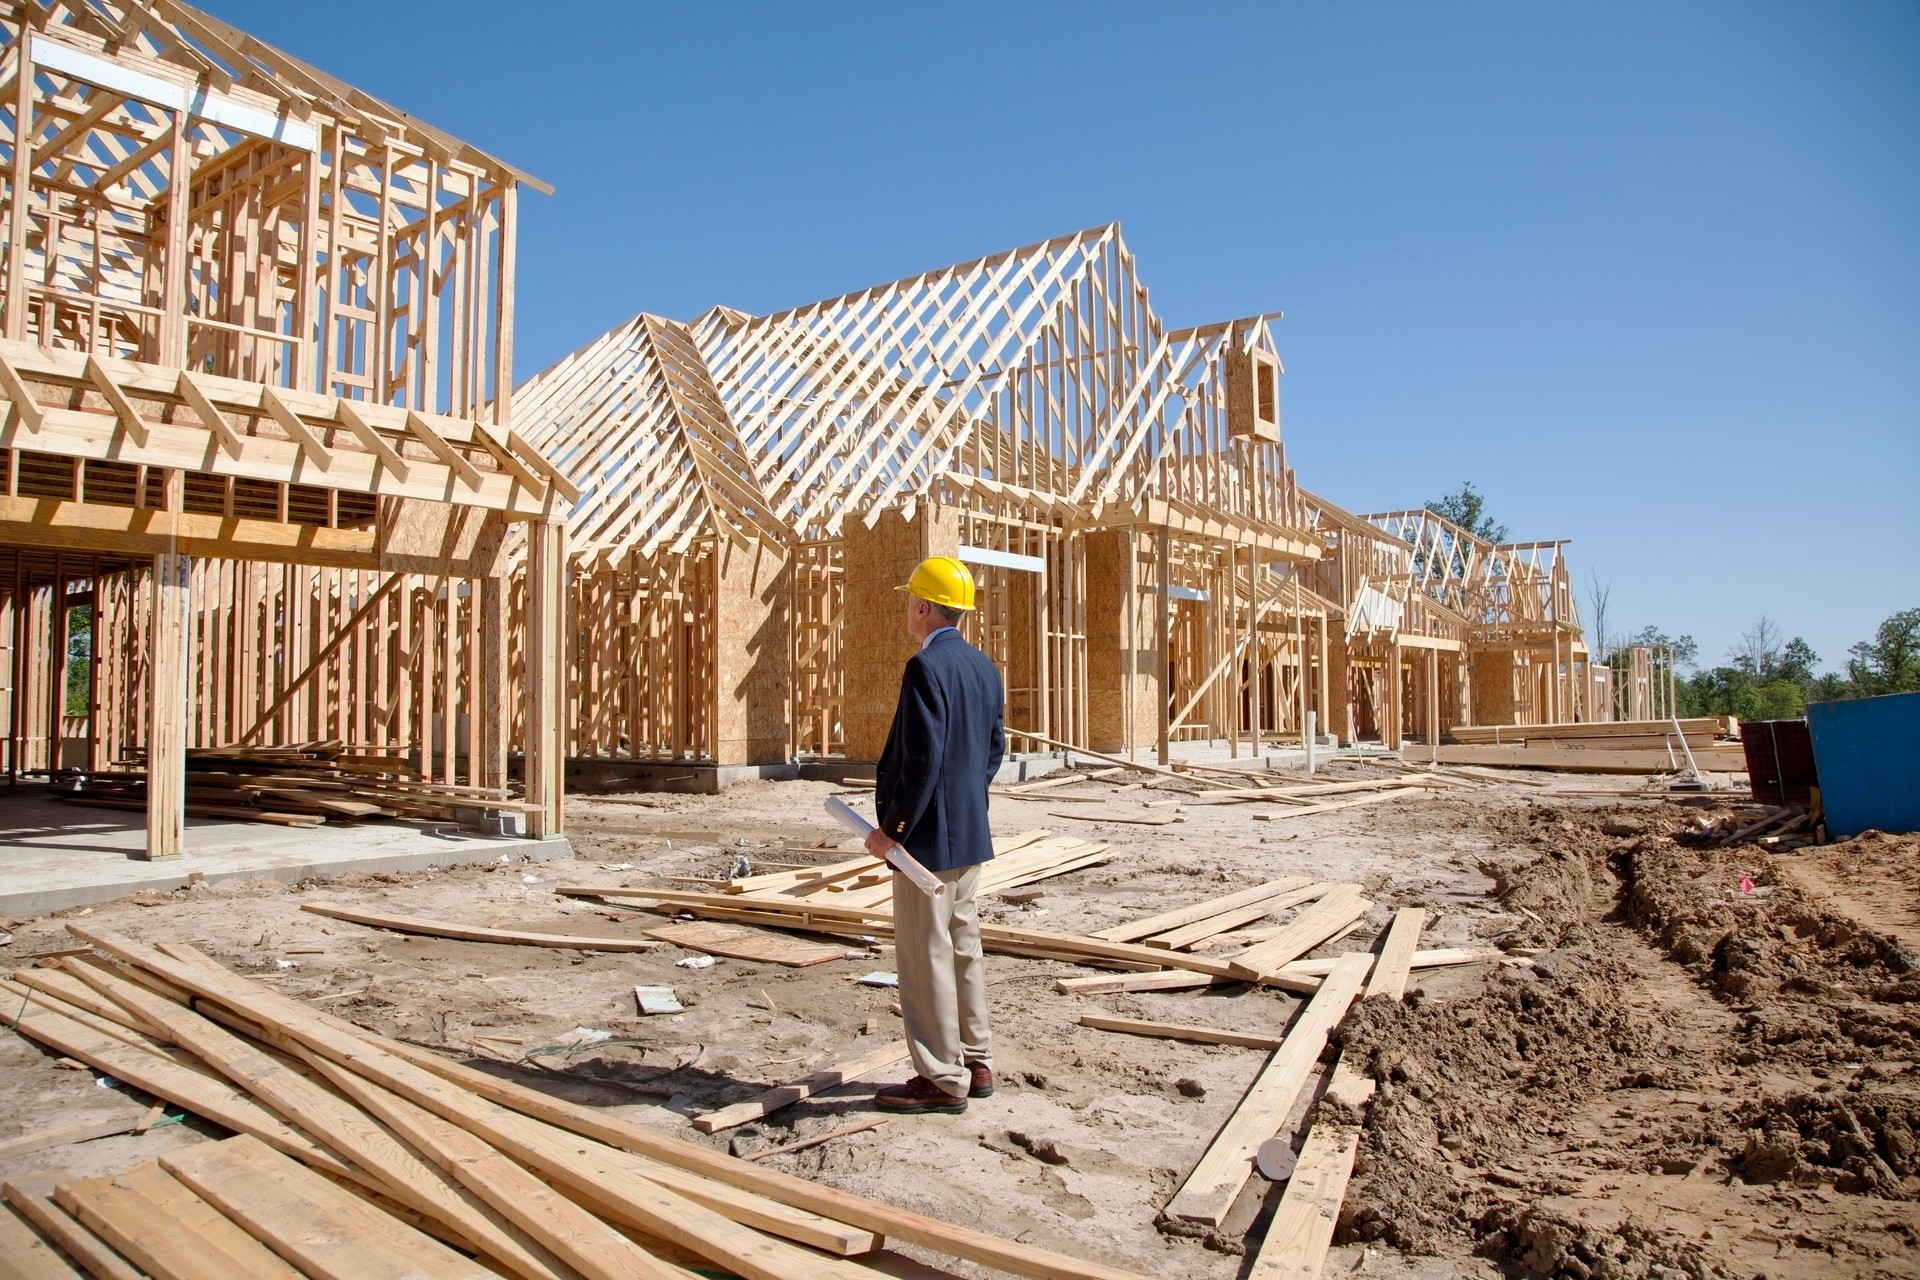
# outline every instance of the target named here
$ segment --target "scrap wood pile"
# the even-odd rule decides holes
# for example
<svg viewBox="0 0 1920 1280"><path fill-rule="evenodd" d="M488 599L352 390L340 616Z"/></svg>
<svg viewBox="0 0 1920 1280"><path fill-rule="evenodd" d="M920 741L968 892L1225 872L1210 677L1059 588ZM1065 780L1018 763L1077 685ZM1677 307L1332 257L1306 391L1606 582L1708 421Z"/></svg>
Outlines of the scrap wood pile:
<svg viewBox="0 0 1920 1280"><path fill-rule="evenodd" d="M528 807L501 790L423 781L405 760L391 755L355 752L338 740L276 747L232 747L188 750L186 762L186 811L189 816L252 820L287 826L312 827L329 820L354 822L373 818L454 821L456 808L521 811ZM146 809L146 773L129 769L80 774L78 790L55 793L70 804L127 810Z"/></svg>
<svg viewBox="0 0 1920 1280"><path fill-rule="evenodd" d="M1219 768L1180 762L1177 768L1163 768L1136 763L1087 772L1066 769L1031 782L995 789L993 794L1016 800L1097 802L1146 788L1179 788L1171 797L1143 801L1147 807L1177 803L1234 804L1272 803L1283 806L1280 810L1252 814L1256 820L1275 821L1481 785L1471 779L1430 770L1385 778L1305 783L1251 770ZM1144 818L1117 818L1108 811L1091 812L1056 812L1052 816L1098 821L1152 822ZM1088 782L1114 782L1104 795L1065 794L1059 789ZM1119 782L1118 778L1130 770L1147 776L1145 781Z"/></svg>
<svg viewBox="0 0 1920 1280"><path fill-rule="evenodd" d="M882 860L863 856L835 863L742 877L725 882L726 893L749 901L768 899L792 903L819 903L845 908L891 908L893 871ZM994 838L994 858L983 866L977 895L1002 893L1044 879L1104 863L1110 859L1110 845L1057 835L1046 829L1033 829L1013 836Z"/></svg>
<svg viewBox="0 0 1920 1280"><path fill-rule="evenodd" d="M353 1278L378 1275L539 1280L611 1277L676 1280L719 1271L755 1280L848 1280L894 1273L908 1262L885 1247L889 1238L1001 1271L1033 1277L1139 1280L1135 1274L939 1221L804 1180L562 1100L372 1033L265 988L183 944L146 945L121 936L69 926L94 951L0 981L6 1023L42 1045L234 1132L234 1137L177 1150L113 1177L8 1181L0 1217L0 1258L43 1275L77 1275L67 1258L93 1276Z"/></svg>
<svg viewBox="0 0 1920 1280"><path fill-rule="evenodd" d="M1308 960L1306 954L1353 931L1373 905L1355 884L1283 877L1239 891L1080 935L982 924L983 943L990 951L1133 971L1057 978L1058 991L1077 994L1198 988L1224 982L1264 983L1310 997L1279 1035L1087 1014L1080 1023L1096 1029L1266 1050L1270 1055L1240 1103L1163 1210L1166 1219L1218 1229L1252 1176L1261 1146L1274 1138L1319 1071L1323 1096L1345 1103L1347 1109L1312 1124L1264 1237L1248 1246L1256 1255L1250 1278L1317 1277L1331 1239L1358 1146L1360 1116L1374 1091L1372 1081L1339 1058L1321 1068L1329 1037L1357 999L1376 995L1399 1000L1412 970L1484 962L1527 963L1487 948L1417 948L1426 910L1401 908L1372 951ZM556 893L655 903L705 916L829 934L888 932L889 912L884 904L841 906L802 873L799 879L737 883L733 894L622 887L562 887ZM701 1120L708 1131L790 1104L874 1065L859 1061ZM1289 909L1292 915L1273 927L1258 923ZM1200 954L1212 947L1238 948L1221 954Z"/></svg>

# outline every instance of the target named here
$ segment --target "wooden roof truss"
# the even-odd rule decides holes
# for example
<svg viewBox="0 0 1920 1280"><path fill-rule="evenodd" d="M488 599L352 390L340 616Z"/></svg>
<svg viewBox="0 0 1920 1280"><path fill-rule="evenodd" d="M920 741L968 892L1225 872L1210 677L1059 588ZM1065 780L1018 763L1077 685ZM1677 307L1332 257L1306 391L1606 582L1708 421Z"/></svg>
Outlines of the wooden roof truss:
<svg viewBox="0 0 1920 1280"><path fill-rule="evenodd" d="M178 0L60 0L9 5L0 17L0 167L11 208L26 211L7 225L4 334L7 339L175 366L403 408L509 420L515 189L521 181L547 189L517 169Z"/></svg>
<svg viewBox="0 0 1920 1280"><path fill-rule="evenodd" d="M1581 628L1561 541L1492 543L1428 510L1421 509L1377 513L1364 518L1410 549L1416 586L1422 593L1447 605L1471 622L1476 639L1492 643L1516 643L1571 632L1577 645Z"/></svg>
<svg viewBox="0 0 1920 1280"><path fill-rule="evenodd" d="M576 558L611 565L650 559L661 552L684 555L697 540L719 538L740 542L757 537L784 544L790 536L765 498L740 436L686 326L643 314L534 377L521 387L517 413L528 426L532 445L552 457L558 466L587 480L570 516Z"/></svg>

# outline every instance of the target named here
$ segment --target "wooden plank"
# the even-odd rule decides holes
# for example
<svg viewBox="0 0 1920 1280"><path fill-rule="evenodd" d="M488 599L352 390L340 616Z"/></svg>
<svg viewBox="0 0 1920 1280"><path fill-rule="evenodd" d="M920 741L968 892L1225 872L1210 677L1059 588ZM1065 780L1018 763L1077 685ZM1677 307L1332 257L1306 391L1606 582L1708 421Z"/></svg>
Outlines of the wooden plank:
<svg viewBox="0 0 1920 1280"><path fill-rule="evenodd" d="M735 920L761 917L764 922L795 928L813 927L807 921L862 924L869 933L890 932L888 913L801 903L774 904L751 901L746 905L766 911L743 912L739 898L671 890L564 886L554 891L565 895L613 898L638 898L729 912ZM1178 967L1214 976L1242 979L1225 961L1089 937L997 925L980 925L982 939L989 943L1013 943L1061 954L1130 961L1157 968Z"/></svg>
<svg viewBox="0 0 1920 1280"><path fill-rule="evenodd" d="M1355 1126L1316 1122L1302 1147L1293 1173L1247 1275L1247 1280L1317 1280L1321 1276L1357 1151L1360 1130Z"/></svg>
<svg viewBox="0 0 1920 1280"><path fill-rule="evenodd" d="M7 1202L95 1280L144 1280L139 1272L108 1245L60 1207L53 1198L56 1183L67 1179L67 1174L60 1172L7 1181L0 1190Z"/></svg>
<svg viewBox="0 0 1920 1280"><path fill-rule="evenodd" d="M552 1280L554 1268L536 1256L458 1182L424 1162L361 1111L273 1057L193 1011L99 970L80 974L103 994L159 1029L285 1118L373 1177L397 1202L450 1229L459 1241L529 1280Z"/></svg>
<svg viewBox="0 0 1920 1280"><path fill-rule="evenodd" d="M1424 908L1408 907L1398 910L1388 928L1379 954L1367 983L1364 994L1368 998L1383 994L1397 1000L1403 997L1408 982L1419 936L1428 914Z"/></svg>
<svg viewBox="0 0 1920 1280"><path fill-rule="evenodd" d="M906 1042L895 1042L853 1059L815 1073L803 1080L778 1087L752 1099L731 1105L695 1118L692 1125L700 1131L709 1134L756 1120L812 1096L860 1079L869 1073L905 1060L910 1052Z"/></svg>
<svg viewBox="0 0 1920 1280"><path fill-rule="evenodd" d="M498 1280L491 1271L244 1135L220 1142L205 1144L160 1156L161 1166L274 1250L281 1257L315 1280L379 1280L399 1274L420 1280Z"/></svg>
<svg viewBox="0 0 1920 1280"><path fill-rule="evenodd" d="M1166 826L1184 822L1186 818L1182 815L1162 819L1104 814L1076 813L1061 811L1050 811L1049 816L1092 822L1111 822L1147 826Z"/></svg>
<svg viewBox="0 0 1920 1280"><path fill-rule="evenodd" d="M1179 990L1208 987L1221 979L1176 968L1131 974L1057 978L1055 984L1056 991L1065 994L1102 994L1120 992Z"/></svg>
<svg viewBox="0 0 1920 1280"><path fill-rule="evenodd" d="M0 1205L0 1280L84 1280L82 1273L76 1270L59 1251L51 1246L11 1208Z"/></svg>
<svg viewBox="0 0 1920 1280"><path fill-rule="evenodd" d="M559 1256L589 1275L608 1268L618 1274L627 1253L600 1236L612 1228L575 1222L577 1215L599 1222L469 1132L313 1053L301 1052L303 1060L441 1164ZM842 1256L871 1253L884 1242L873 1233L771 1202L743 1191L632 1154L608 1150L600 1158L626 1165L634 1175L660 1184L743 1224ZM599 1239L601 1244L583 1252L581 1244Z"/></svg>
<svg viewBox="0 0 1920 1280"><path fill-rule="evenodd" d="M1116 942L1132 942L1169 931L1238 908L1269 900L1282 894L1305 887L1310 881L1308 877L1286 876L1241 891L1093 932L1090 936Z"/></svg>
<svg viewBox="0 0 1920 1280"><path fill-rule="evenodd" d="M468 926L416 917L369 911L326 903L304 903L302 910L326 917L393 931L460 940L540 947L620 952L644 952L658 949L659 943L644 939L546 934Z"/></svg>
<svg viewBox="0 0 1920 1280"><path fill-rule="evenodd" d="M1367 912L1373 903L1363 897L1358 886L1340 884L1290 922L1276 936L1232 957L1228 963L1229 975L1245 981L1261 980L1330 938Z"/></svg>
<svg viewBox="0 0 1920 1280"><path fill-rule="evenodd" d="M1214 789L1195 793L1194 798L1231 798L1272 800L1296 803L1310 803L1314 798L1348 793L1428 787L1444 781L1430 772L1386 778L1279 788L1236 788Z"/></svg>
<svg viewBox="0 0 1920 1280"><path fill-rule="evenodd" d="M1568 772L1647 774L1685 771L1685 756L1676 750L1565 750L1549 748L1441 745L1437 750L1437 764L1547 769ZM1737 744L1693 749L1694 756L1702 771L1745 773L1744 748Z"/></svg>
<svg viewBox="0 0 1920 1280"><path fill-rule="evenodd" d="M632 1276L637 1280L673 1280L679 1271L655 1260L625 1236L471 1134L317 1055L308 1062L334 1085L506 1217L549 1254L593 1280Z"/></svg>
<svg viewBox="0 0 1920 1280"><path fill-rule="evenodd" d="M211 1205L161 1169L156 1162L148 1161L127 1170L113 1180L135 1191L176 1222L186 1226L245 1269L244 1273L262 1280L302 1280L298 1273Z"/></svg>
<svg viewBox="0 0 1920 1280"><path fill-rule="evenodd" d="M845 958L846 948L807 942L753 930L704 922L687 922L655 927L645 931L649 937L701 952L791 967L806 967Z"/></svg>
<svg viewBox="0 0 1920 1280"><path fill-rule="evenodd" d="M87 930L87 940L124 962L144 967L260 1025L264 1034L317 1052L461 1126L566 1191L601 1214L685 1248L750 1280L867 1280L864 1273L839 1259L816 1255L748 1228L596 1155L592 1145L502 1110L465 1089L457 1090L359 1034L337 1029L335 1021L219 969L182 963L124 937Z"/></svg>
<svg viewBox="0 0 1920 1280"><path fill-rule="evenodd" d="M1325 1046L1326 1040L1357 996L1372 961L1368 955L1342 956L1316 995L1308 1003L1241 1102L1166 1208L1168 1216L1220 1225L1252 1171L1252 1158L1262 1142L1273 1136L1290 1111Z"/></svg>
<svg viewBox="0 0 1920 1280"><path fill-rule="evenodd" d="M84 1062L151 1095L159 1097L235 1131L252 1134L310 1164L328 1166L340 1176L351 1176L347 1165L228 1084L103 1035L44 1009L0 1009L0 1019L30 1038Z"/></svg>
<svg viewBox="0 0 1920 1280"><path fill-rule="evenodd" d="M574 1104L440 1057L422 1048L384 1039L332 1016L304 1010L317 1024L377 1049L428 1075L455 1085L470 1100L483 1099L582 1138L655 1159L676 1167L905 1242L1035 1280L1145 1280L1139 1273L1122 1267L1090 1261L942 1221L730 1157L723 1153L657 1132L596 1109ZM263 1000L279 1000L272 993L239 979L187 945L163 944L176 976L202 979L199 994L212 999L213 989L204 979L217 979L231 1001L241 992Z"/></svg>
<svg viewBox="0 0 1920 1280"><path fill-rule="evenodd" d="M1278 911L1320 898L1337 887L1332 882L1321 882L1285 892L1269 899L1236 909L1149 937L1146 941L1148 947L1183 950L1198 942L1263 918Z"/></svg>
<svg viewBox="0 0 1920 1280"><path fill-rule="evenodd" d="M1250 815L1255 821L1278 821L1303 816L1332 812L1411 797L1424 798L1430 796L1431 792L1408 788L1373 793L1349 800L1305 805L1283 810L1257 813Z"/></svg>
<svg viewBox="0 0 1920 1280"><path fill-rule="evenodd" d="M155 1280L250 1280L249 1258L242 1260L225 1251L221 1246L128 1184L126 1175L64 1181L55 1186L55 1202ZM276 1274L283 1277L289 1273L283 1267Z"/></svg>
<svg viewBox="0 0 1920 1280"><path fill-rule="evenodd" d="M1258 1244L1249 1276L1273 1280L1317 1280L1322 1271L1357 1152L1359 1127L1316 1118L1300 1151L1295 1168L1263 1240ZM1364 993L1368 998L1379 994L1395 1000L1403 998L1408 972L1419 954L1414 949L1427 912L1420 908L1404 908L1396 913ZM1330 1070L1327 1093L1355 1108L1365 1107L1374 1090L1374 1082L1351 1067L1343 1054Z"/></svg>
<svg viewBox="0 0 1920 1280"><path fill-rule="evenodd" d="M140 1118L123 1116L74 1123L0 1142L0 1158L11 1156L52 1146L74 1144L131 1132L141 1124Z"/></svg>
<svg viewBox="0 0 1920 1280"><path fill-rule="evenodd" d="M1229 1045L1274 1050L1283 1045L1283 1037L1225 1031L1209 1027L1148 1021L1100 1015L1081 1015L1078 1024L1092 1028L1150 1037L1173 1039L1197 1043Z"/></svg>

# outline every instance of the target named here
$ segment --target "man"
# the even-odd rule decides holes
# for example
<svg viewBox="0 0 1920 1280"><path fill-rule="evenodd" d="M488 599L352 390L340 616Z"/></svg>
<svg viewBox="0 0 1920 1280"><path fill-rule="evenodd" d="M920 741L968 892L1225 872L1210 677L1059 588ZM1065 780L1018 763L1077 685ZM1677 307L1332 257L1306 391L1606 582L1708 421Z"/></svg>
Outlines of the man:
<svg viewBox="0 0 1920 1280"><path fill-rule="evenodd" d="M896 964L902 1013L916 1075L910 1082L877 1090L876 1107L898 1113L964 1113L969 1099L993 1094L985 973L975 900L981 865L992 858L987 789L1004 756L1003 691L998 670L952 625L974 605L974 582L964 563L948 556L923 560L901 591L907 593L906 624L921 650L906 663L895 714L877 772L876 809L880 821L865 843L870 854L881 858L896 841L945 885L943 893L931 898L896 871L893 882Z"/></svg>

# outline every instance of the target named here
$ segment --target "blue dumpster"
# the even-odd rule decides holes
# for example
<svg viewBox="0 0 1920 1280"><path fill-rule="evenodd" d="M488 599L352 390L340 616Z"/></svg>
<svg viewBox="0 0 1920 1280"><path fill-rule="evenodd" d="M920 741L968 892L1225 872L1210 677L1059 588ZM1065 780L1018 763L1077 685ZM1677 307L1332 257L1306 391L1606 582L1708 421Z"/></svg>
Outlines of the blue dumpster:
<svg viewBox="0 0 1920 1280"><path fill-rule="evenodd" d="M1807 715L1822 800L1830 836L1843 839L1871 829L1895 833L1920 832L1920 692L1809 705Z"/></svg>

